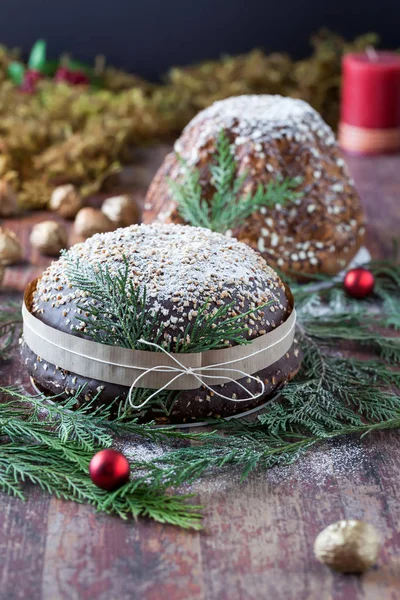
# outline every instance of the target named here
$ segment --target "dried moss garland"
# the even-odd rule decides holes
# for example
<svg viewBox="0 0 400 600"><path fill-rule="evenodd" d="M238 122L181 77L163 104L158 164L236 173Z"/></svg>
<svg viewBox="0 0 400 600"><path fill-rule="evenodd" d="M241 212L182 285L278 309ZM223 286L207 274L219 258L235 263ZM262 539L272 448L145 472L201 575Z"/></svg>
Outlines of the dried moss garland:
<svg viewBox="0 0 400 600"><path fill-rule="evenodd" d="M187 68L173 68L167 76L165 84L155 85L113 68L105 68L102 77L102 87L72 86L49 79L39 81L34 94L24 94L8 77L9 65L19 57L16 51L0 47L0 177L12 183L17 190L19 203L26 208L46 207L52 190L58 184L74 183L84 195L92 194L101 187L105 179L129 159L129 147L171 137L181 130L196 113L216 100L239 94L264 93L276 93L302 98L311 104L333 127L337 122L340 80L340 59L345 51L360 50L377 42L375 34L365 35L348 44L339 36L322 31L312 39L313 53L307 60L293 61L288 55L275 53L267 55L258 49L238 57L229 57Z"/></svg>

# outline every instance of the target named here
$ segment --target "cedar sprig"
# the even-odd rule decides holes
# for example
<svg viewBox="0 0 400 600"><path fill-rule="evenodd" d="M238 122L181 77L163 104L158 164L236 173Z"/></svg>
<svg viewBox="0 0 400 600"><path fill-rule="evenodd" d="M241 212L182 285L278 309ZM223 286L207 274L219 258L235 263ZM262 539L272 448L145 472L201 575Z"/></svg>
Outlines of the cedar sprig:
<svg viewBox="0 0 400 600"><path fill-rule="evenodd" d="M181 484L194 481L215 469L237 466L244 477L257 468L269 468L294 462L314 445L351 434L364 435L375 430L400 428L400 397L396 391L400 385L400 372L394 368L398 350L398 337L390 319L400 311L400 296L397 284L400 279L400 265L389 260L377 266L372 263L377 283L375 300L356 301L341 293L341 284L331 280L331 285L321 291L312 286L293 287L298 304L299 326L297 337L305 356L299 375L283 389L281 399L272 403L255 423L240 419L230 421L218 420L212 423L214 430L205 436L201 433L183 434L126 421L123 415L110 421L106 408L92 417L81 406L73 413L67 400L51 406L52 414L41 426L39 417L46 406L45 397L34 400L27 395L16 395L12 406L14 390L4 389L6 403L0 406L2 425L1 433L11 440L0 457L0 475L2 487L10 493L21 494L20 480L30 480L52 493L82 502L90 502L99 508L121 516L145 514L161 520L185 526L199 526L198 518L179 496L177 506L166 505L165 491L169 486L178 489ZM129 432L141 438L163 443L166 453L149 462L131 462L136 476L132 484L111 495L92 489L85 470L90 451L85 449L91 438L94 448L100 439L100 435L123 436ZM353 350L368 343L368 334L371 342L367 347L370 358L365 360L348 357L346 352L337 353L351 340ZM76 424L58 429L56 413L64 412L63 418L79 421L88 439L76 435ZM27 417L18 412L24 400L31 407ZM387 340L391 340L396 352L387 358ZM192 439L202 443L187 446L187 441ZM108 445L112 439L108 436L103 442ZM90 429L94 422L99 431ZM65 465L66 472L60 466L61 459ZM189 510L189 515L182 515L181 511Z"/></svg>
<svg viewBox="0 0 400 600"><path fill-rule="evenodd" d="M207 439L210 434L183 434L172 428L156 429L150 425L140 426L135 421L126 422L123 416L113 419L109 416L109 407L101 407L89 412L92 407L77 407L73 412L71 408L79 396L65 400L57 397L47 398L42 394L32 397L21 390L10 388L0 388L4 400L0 405L0 436L3 442L0 446L0 487L8 493L21 498L25 497L23 484L29 482L60 498L93 504L99 510L125 518L143 515L165 523L198 529L201 525L199 507L188 503L189 495L172 495L166 492L171 483L161 470L149 480L140 474L145 465L138 464L130 482L113 494L102 491L91 482L88 473L88 465L95 451L110 446L117 437L134 434L153 442L171 440ZM57 404L48 401L56 400Z"/></svg>
<svg viewBox="0 0 400 600"><path fill-rule="evenodd" d="M128 259L124 257L120 267L112 271L106 266L94 266L89 263L73 262L66 253L67 267L66 272L69 280L85 297L78 305L83 314L76 317L85 325L85 334L93 340L101 343L139 350L157 351L157 349L140 342L141 339L158 344L170 352L192 353L225 347L228 339L230 343L247 344L246 334L249 328L245 321L246 317L265 309L271 302L267 302L246 312L232 317L228 316L235 304L234 300L216 309L210 310L210 301L206 300L197 310L197 316L188 323L184 331L178 333L173 343L164 337L165 329L159 310L154 310L147 301L146 286L135 286L130 277L130 267Z"/></svg>
<svg viewBox="0 0 400 600"><path fill-rule="evenodd" d="M185 222L197 227L204 227L216 232L224 233L240 225L252 214L262 207L273 208L278 205L282 206L301 197L301 193L295 191L301 182L299 178L277 178L264 185L260 183L254 191L245 192L244 188L248 173L238 175L236 161L231 149L231 142L223 129L217 137L215 153L212 158L213 162L210 166L210 181L214 189L211 199L205 198L205 191L202 186L200 170L187 164L182 158L178 156L182 170L182 178L178 181L168 180L173 199L176 201L179 213Z"/></svg>
<svg viewBox="0 0 400 600"><path fill-rule="evenodd" d="M173 495L166 492L166 486L162 480L162 473L156 474L149 484L146 476L138 477L111 494L94 485L88 476L88 467L92 454L66 442L63 451L52 446L50 452L48 446L39 444L24 444L19 441L0 445L0 487L9 494L24 499L23 484L29 482L40 487L44 491L62 499L91 504L100 511L117 515L122 518L145 516L160 522L187 528L201 529L200 506L188 504L189 495Z"/></svg>
<svg viewBox="0 0 400 600"><path fill-rule="evenodd" d="M391 391L392 386L400 386L400 373L376 360L365 361L348 358L339 358L319 350L313 351L313 343L306 344L303 366L298 377L283 389L281 399L271 404L256 422L247 422L243 419L227 421L213 421L212 426L220 430L223 436L215 434L199 445L174 449L155 460L155 474L164 469L172 481L183 483L192 482L217 468L225 468L230 465L240 468L243 479L255 468L267 469L276 466L289 465L297 460L309 449L316 444L351 434L364 435L375 430L400 428L400 396Z"/></svg>
<svg viewBox="0 0 400 600"><path fill-rule="evenodd" d="M7 405L7 411L1 414L0 419L6 418L9 427L11 422L10 417L25 420L25 426L41 424L44 428L54 430L62 442L71 441L77 442L86 450L93 450L98 446L109 447L115 438L121 438L128 435L136 435L152 442L161 442L167 439L199 439L199 434L191 433L181 433L172 426L159 429L154 427L154 423L144 424L139 424L136 418L127 419L126 413L121 410L117 416L112 416L114 404L99 405L99 394L85 404L78 404L83 388L78 389L74 394L67 398L57 395L50 396L42 393L32 396L23 389L9 386L0 386L0 394L7 402L0 403L3 411ZM209 433L201 433L200 438L204 439L208 437ZM119 403L117 398L113 403Z"/></svg>
<svg viewBox="0 0 400 600"><path fill-rule="evenodd" d="M83 299L79 305L83 315L77 317L85 327L85 331L94 341L122 347L141 350L147 349L138 342L142 338L158 344L161 340L162 332L159 325L159 312L148 308L146 288L135 287L130 277L130 267L127 259L123 258L121 267L112 272L108 266L95 268L91 263L73 262L66 252L67 267L66 272L69 279L79 290L83 295Z"/></svg>

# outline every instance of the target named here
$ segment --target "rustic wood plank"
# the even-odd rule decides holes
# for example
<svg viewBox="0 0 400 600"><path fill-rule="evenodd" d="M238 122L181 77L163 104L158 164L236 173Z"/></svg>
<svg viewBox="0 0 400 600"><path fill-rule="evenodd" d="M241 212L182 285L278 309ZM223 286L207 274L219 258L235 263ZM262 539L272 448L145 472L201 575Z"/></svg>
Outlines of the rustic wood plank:
<svg viewBox="0 0 400 600"><path fill-rule="evenodd" d="M63 502L53 499L50 504L41 598L48 600L59 598L67 600L107 600L111 598L147 600L186 599L200 600L204 597L200 563L200 536L176 530L172 527L143 521L135 523L131 521L126 522L98 514L90 507Z"/></svg>
<svg viewBox="0 0 400 600"><path fill-rule="evenodd" d="M392 240L400 237L400 154L388 156L366 157L347 157L346 160L357 187L368 219L367 236L367 245L374 257L387 257L391 255L392 245Z"/></svg>
<svg viewBox="0 0 400 600"><path fill-rule="evenodd" d="M200 500L208 505L210 536L202 536L202 549L207 598L245 598L251 600L262 597L286 600L349 600L355 598L378 598L395 600L400 598L398 560L398 502L395 482L399 475L400 442L397 433L385 433L370 435L361 441L357 439L339 442L310 452L298 463L293 466L251 476L245 484L240 485L238 478L219 477L217 481L205 482L200 490ZM342 518L359 518L375 524L386 541L379 562L379 568L374 568L363 577L335 574L314 559L312 550L315 537L327 524Z"/></svg>
<svg viewBox="0 0 400 600"><path fill-rule="evenodd" d="M290 467L253 475L241 485L239 473L230 471L225 475L204 479L191 488L206 506L205 533L190 533L144 521L126 522L96 513L90 506L62 502L29 488L27 504L0 494L0 597L9 600L28 597L34 600L136 598L147 600L182 599L250 600L264 598L282 600L400 600L400 506L398 502L398 483L400 479L400 439L397 433L382 432L357 440L342 441L310 452L300 461ZM361 196L369 219L368 245L374 256L389 256L392 240L400 231L400 160L398 156L347 159ZM375 524L382 533L385 543L377 568L360 577L335 574L314 559L312 549L315 536L328 523L343 517L361 518ZM51 260L31 251L28 240L30 229L34 223L49 217L48 213L35 213L6 222L23 240L27 262L6 270L6 290L0 293L0 300L14 289L23 290L28 280L40 274ZM130 189L143 205L146 187L169 147L137 151L135 167L125 172L122 189ZM9 382L27 381L16 358L1 372L1 380ZM150 221L154 213L145 210L144 220Z"/></svg>
<svg viewBox="0 0 400 600"><path fill-rule="evenodd" d="M37 489L30 489L25 502L0 493L0 598L11 600L25 598L32 600L41 600L40 584L44 562L46 539L46 527L47 515L50 498Z"/></svg>

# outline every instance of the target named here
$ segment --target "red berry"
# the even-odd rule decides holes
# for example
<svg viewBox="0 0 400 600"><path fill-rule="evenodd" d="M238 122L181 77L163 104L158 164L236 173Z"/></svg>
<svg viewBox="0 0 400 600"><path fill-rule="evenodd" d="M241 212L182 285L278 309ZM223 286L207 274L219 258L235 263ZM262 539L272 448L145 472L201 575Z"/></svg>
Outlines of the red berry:
<svg viewBox="0 0 400 600"><path fill-rule="evenodd" d="M56 72L54 77L56 81L61 82L66 81L64 82L68 82L68 76L70 72L66 67L59 67Z"/></svg>
<svg viewBox="0 0 400 600"><path fill-rule="evenodd" d="M37 82L45 76L42 73L36 70L30 69L25 72L24 79L20 87L20 91L24 93L34 93L35 91Z"/></svg>
<svg viewBox="0 0 400 600"><path fill-rule="evenodd" d="M34 84L44 77L42 73L36 70L30 69L31 70L27 70L24 77L24 81L29 82Z"/></svg>
<svg viewBox="0 0 400 600"><path fill-rule="evenodd" d="M373 292L375 282L373 274L365 268L356 268L347 272L347 273L344 279L344 288L348 294L355 298L361 299L366 297Z"/></svg>
<svg viewBox="0 0 400 600"><path fill-rule="evenodd" d="M82 85L87 84L89 83L89 79L85 72L81 71L74 71L73 73L73 77L71 83L74 85Z"/></svg>
<svg viewBox="0 0 400 600"><path fill-rule="evenodd" d="M89 472L91 479L96 486L109 491L117 489L129 481L130 469L129 462L123 454L112 449L105 449L95 454L90 462L89 468Z"/></svg>
<svg viewBox="0 0 400 600"><path fill-rule="evenodd" d="M59 82L63 82L68 83L72 85L80 85L89 83L89 79L85 72L77 70L72 70L66 67L59 67L55 75L55 80Z"/></svg>

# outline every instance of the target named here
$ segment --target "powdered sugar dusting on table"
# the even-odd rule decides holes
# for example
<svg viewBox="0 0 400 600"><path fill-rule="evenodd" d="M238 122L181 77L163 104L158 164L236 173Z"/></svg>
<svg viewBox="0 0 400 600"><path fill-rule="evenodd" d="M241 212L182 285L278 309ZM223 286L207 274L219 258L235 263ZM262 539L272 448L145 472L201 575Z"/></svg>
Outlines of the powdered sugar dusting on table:
<svg viewBox="0 0 400 600"><path fill-rule="evenodd" d="M356 476L358 472L361 476L365 468L365 464L368 460L371 453L375 449L370 445L366 446L358 440L353 440L339 439L332 444L319 446L308 452L292 465L273 468L266 472L265 476L267 481L272 484L279 484L283 482L290 482L294 485L309 483L313 485L325 485L328 480L339 477Z"/></svg>
<svg viewBox="0 0 400 600"><path fill-rule="evenodd" d="M248 480L258 485L295 487L310 485L318 487L324 487L335 483L337 479L347 478L351 476L353 481L362 478L372 456L376 451L375 445L369 441L366 445L358 440L352 440L340 439L331 444L317 447L309 451L294 463L288 466L278 466L266 470L261 468L251 473ZM241 485L247 486L247 480L242 482L242 469L238 467L228 467L212 470L192 484L182 486L183 491L206 494L218 494ZM124 453L132 461L141 462L156 461L171 449L167 444L162 446L149 441L141 442L134 438L126 438L119 441L115 447Z"/></svg>
<svg viewBox="0 0 400 600"><path fill-rule="evenodd" d="M236 489L238 485L246 486L248 481L250 485L264 486L271 489L284 486L285 490L310 486L325 489L331 485L336 485L336 480L351 478L353 482L358 480L362 482L363 476L376 450L375 445L369 441L366 445L358 440L339 439L332 444L328 445L322 445L310 450L291 465L285 466L277 466L266 470L261 467L250 474L248 480L242 481L242 469L238 467L229 467L209 473L193 484L184 487L184 492L200 492L204 494L212 494L225 493L229 490Z"/></svg>

